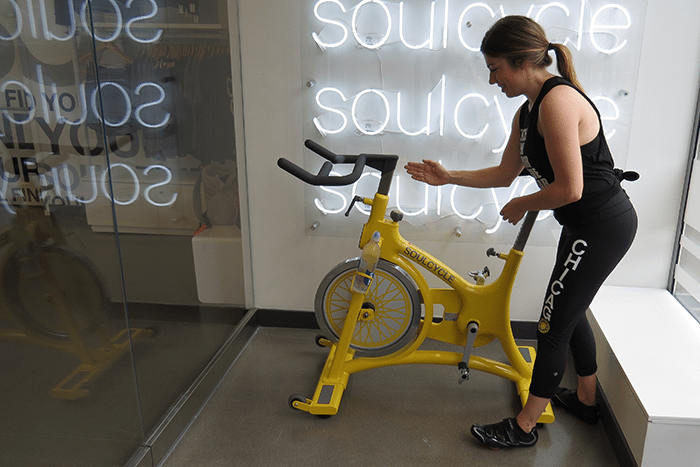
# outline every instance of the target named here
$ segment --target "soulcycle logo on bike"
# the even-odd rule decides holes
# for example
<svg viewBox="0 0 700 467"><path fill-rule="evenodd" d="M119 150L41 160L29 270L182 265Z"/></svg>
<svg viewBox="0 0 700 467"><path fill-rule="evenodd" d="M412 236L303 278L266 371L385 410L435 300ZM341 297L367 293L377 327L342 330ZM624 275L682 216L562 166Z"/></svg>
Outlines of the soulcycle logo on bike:
<svg viewBox="0 0 700 467"><path fill-rule="evenodd" d="M388 2L381 0L309 0L304 6L302 39L303 83L303 137L316 140L340 154L367 153L399 154L401 168L407 160L438 159L449 169L475 169L498 164L510 135L512 117L525 98L509 99L488 82L488 71L479 49L484 34L493 23L503 16L514 14L530 16L544 27L550 41L565 44L572 52L579 79L601 113L605 132L617 163L624 168L646 4L632 1L572 0L534 5L515 0L488 2L449 0ZM483 224L485 233L493 233L501 226L497 211L512 197L537 189L519 178L511 187L494 190L473 190L418 186L398 169L391 196L396 208L421 224L449 217ZM322 223L335 230L332 219L344 212L363 181L350 187L307 187L307 218L311 224L321 215ZM313 154L305 153L307 168L319 163ZM369 211L357 203L355 209L365 214Z"/></svg>

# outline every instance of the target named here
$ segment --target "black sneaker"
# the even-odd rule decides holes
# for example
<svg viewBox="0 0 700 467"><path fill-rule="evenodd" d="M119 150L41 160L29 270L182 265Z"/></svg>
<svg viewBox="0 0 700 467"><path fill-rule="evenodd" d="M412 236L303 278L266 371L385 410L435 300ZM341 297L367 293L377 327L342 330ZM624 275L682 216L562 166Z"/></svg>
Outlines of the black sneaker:
<svg viewBox="0 0 700 467"><path fill-rule="evenodd" d="M525 433L518 424L515 418L508 418L499 423L488 425L473 425L470 430L471 433L475 438L488 447L496 450L503 447L530 447L535 445L538 439L537 430L536 426L530 433Z"/></svg>
<svg viewBox="0 0 700 467"><path fill-rule="evenodd" d="M555 391L555 393L551 400L553 404L569 411L588 423L595 424L600 417L600 412L597 405L591 406L587 405L580 401L576 390L559 387Z"/></svg>

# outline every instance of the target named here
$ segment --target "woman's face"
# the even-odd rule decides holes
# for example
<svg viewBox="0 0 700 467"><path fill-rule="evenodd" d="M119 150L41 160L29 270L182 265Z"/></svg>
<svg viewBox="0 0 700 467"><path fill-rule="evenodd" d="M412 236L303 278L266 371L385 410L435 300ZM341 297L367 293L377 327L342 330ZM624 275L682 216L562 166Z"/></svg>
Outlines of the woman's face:
<svg viewBox="0 0 700 467"><path fill-rule="evenodd" d="M524 76L523 69L512 67L505 58L485 56L486 64L489 70L489 83L498 85L507 97L516 97L524 93Z"/></svg>

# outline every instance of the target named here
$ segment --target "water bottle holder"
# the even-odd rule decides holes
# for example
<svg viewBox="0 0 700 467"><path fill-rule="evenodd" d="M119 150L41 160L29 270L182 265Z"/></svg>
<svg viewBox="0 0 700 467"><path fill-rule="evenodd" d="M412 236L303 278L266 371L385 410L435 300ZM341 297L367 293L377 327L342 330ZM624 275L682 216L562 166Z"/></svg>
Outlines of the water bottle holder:
<svg viewBox="0 0 700 467"><path fill-rule="evenodd" d="M367 270L365 273L359 272L361 271L356 271L356 274L361 277L363 282L365 286L369 287L373 279L374 275L375 274Z"/></svg>

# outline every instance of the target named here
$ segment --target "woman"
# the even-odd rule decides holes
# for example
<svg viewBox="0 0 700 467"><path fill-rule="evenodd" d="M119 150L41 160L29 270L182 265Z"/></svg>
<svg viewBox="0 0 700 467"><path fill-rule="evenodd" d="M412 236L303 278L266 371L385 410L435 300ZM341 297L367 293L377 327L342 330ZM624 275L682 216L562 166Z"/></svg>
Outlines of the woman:
<svg viewBox="0 0 700 467"><path fill-rule="evenodd" d="M546 293L538 327L538 348L528 400L517 416L492 425L473 425L470 432L480 441L490 448L534 446L537 441L537 421L549 402L567 409L589 423L597 422L595 341L585 313L597 291L628 250L636 233L637 219L633 206L620 186L621 172L615 168L605 139L600 115L592 102L584 93L575 73L570 52L563 44L550 44L541 26L527 17L507 16L496 22L483 38L481 49L490 73L489 84L497 84L508 97L526 96L528 100L514 116L510 138L498 166L472 171L449 171L435 161L409 162L405 168L413 179L433 185L452 184L476 188L508 187L524 169L537 180L540 190L532 194L515 198L505 205L499 214L512 225L518 223L528 211L552 210L562 229L556 261ZM558 387L563 377L567 355L570 346L579 385L573 390ZM556 54L558 77L546 69L552 63L551 50Z"/></svg>

